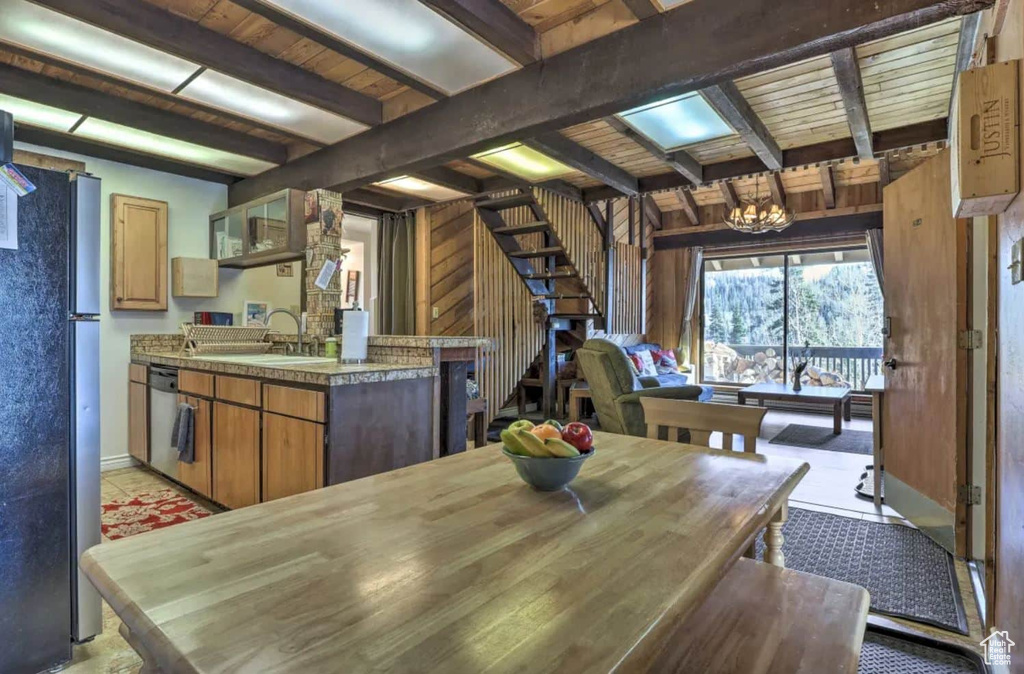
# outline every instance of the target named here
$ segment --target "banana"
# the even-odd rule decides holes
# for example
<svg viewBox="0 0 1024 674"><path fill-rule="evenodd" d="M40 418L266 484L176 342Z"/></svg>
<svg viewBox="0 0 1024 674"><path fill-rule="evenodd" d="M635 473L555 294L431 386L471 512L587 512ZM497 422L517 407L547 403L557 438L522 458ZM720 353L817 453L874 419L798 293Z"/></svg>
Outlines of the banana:
<svg viewBox="0 0 1024 674"><path fill-rule="evenodd" d="M508 430L503 430L500 434L502 442L509 451L514 454L524 456L532 456L519 441L513 432Z"/></svg>
<svg viewBox="0 0 1024 674"><path fill-rule="evenodd" d="M528 430L518 429L511 432L531 456L538 457L551 457L552 455L546 448L544 441L531 433Z"/></svg>
<svg viewBox="0 0 1024 674"><path fill-rule="evenodd" d="M550 438L544 441L546 451L547 450L555 457L567 458L579 456L580 452L574 447L561 439Z"/></svg>

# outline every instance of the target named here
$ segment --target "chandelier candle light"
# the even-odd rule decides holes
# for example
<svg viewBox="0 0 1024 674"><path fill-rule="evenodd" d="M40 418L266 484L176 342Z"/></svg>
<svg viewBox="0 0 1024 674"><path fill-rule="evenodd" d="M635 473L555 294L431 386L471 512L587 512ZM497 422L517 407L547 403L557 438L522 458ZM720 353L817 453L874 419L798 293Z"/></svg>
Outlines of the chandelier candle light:
<svg viewBox="0 0 1024 674"><path fill-rule="evenodd" d="M731 228L737 231L752 234L783 231L795 221L793 212L774 202L771 196L760 197L756 192L753 199L741 199L738 205L726 215L725 222Z"/></svg>

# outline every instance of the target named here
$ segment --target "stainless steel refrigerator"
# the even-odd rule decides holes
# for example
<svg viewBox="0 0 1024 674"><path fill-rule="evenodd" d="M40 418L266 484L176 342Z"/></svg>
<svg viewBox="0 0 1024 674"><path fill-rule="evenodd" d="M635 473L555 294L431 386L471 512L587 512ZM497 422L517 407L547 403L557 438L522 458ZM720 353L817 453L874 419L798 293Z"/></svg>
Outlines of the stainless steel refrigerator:
<svg viewBox="0 0 1024 674"><path fill-rule="evenodd" d="M0 249L0 672L7 674L35 673L69 661L73 642L87 640L102 631L101 598L78 569L77 560L85 549L100 542L99 272L100 264L100 179L83 175L70 182L67 173L18 166L37 189L17 200L17 249Z"/></svg>

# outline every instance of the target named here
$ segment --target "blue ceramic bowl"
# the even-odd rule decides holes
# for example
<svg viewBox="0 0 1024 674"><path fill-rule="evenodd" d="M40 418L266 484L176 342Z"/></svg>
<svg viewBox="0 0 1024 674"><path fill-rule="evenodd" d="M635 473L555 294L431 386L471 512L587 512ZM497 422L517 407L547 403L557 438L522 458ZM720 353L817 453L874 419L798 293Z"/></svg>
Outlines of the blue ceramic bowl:
<svg viewBox="0 0 1024 674"><path fill-rule="evenodd" d="M595 449L576 457L563 458L553 457L540 457L524 456L513 453L503 446L502 451L513 463L521 479L534 488L541 491L557 491L572 482L578 474L584 461L594 455Z"/></svg>

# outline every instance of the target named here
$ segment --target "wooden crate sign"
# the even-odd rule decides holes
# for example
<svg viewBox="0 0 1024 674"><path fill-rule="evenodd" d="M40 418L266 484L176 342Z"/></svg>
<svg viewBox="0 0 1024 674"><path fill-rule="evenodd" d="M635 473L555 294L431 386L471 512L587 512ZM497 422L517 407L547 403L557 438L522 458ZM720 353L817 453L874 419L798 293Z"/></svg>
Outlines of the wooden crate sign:
<svg viewBox="0 0 1024 674"><path fill-rule="evenodd" d="M218 261L213 259L176 257L172 259L172 296L177 297L217 297L219 293L219 270Z"/></svg>
<svg viewBox="0 0 1024 674"><path fill-rule="evenodd" d="M1019 61L1014 60L965 71L960 74L957 97L955 122L952 127L952 201L954 216L962 218L1002 213L1019 192L1020 169L1019 163L1018 77Z"/></svg>

